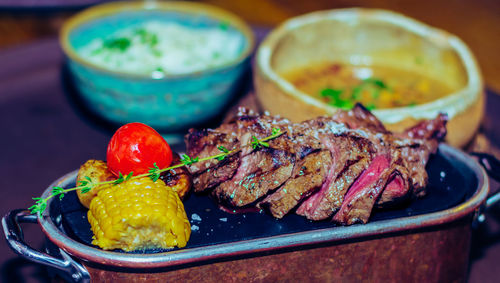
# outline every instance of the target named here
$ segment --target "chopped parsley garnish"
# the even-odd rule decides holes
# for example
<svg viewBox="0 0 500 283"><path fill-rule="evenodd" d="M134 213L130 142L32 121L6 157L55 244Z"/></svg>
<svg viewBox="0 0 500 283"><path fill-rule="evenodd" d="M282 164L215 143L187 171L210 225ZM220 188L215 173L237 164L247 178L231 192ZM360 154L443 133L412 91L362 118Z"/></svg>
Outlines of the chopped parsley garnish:
<svg viewBox="0 0 500 283"><path fill-rule="evenodd" d="M321 95L322 97L326 97L335 99L339 99L341 94L343 93L343 90L339 89L326 88L321 91Z"/></svg>
<svg viewBox="0 0 500 283"><path fill-rule="evenodd" d="M162 56L162 52L156 49L153 49L151 50L153 55L157 57L161 57Z"/></svg>
<svg viewBox="0 0 500 283"><path fill-rule="evenodd" d="M212 58L216 59L220 58L221 54L219 52L215 52L212 54Z"/></svg>
<svg viewBox="0 0 500 283"><path fill-rule="evenodd" d="M326 99L330 105L344 109L349 109L353 107L354 105L352 101L348 99L344 99L340 96L344 91L340 89L339 89L326 88L321 91L320 95Z"/></svg>
<svg viewBox="0 0 500 283"><path fill-rule="evenodd" d="M388 87L381 79L373 78L368 78L363 80L363 84L373 84L373 85L378 87L382 89L388 89Z"/></svg>
<svg viewBox="0 0 500 283"><path fill-rule="evenodd" d="M362 92L366 90L370 91L371 96L374 100L378 99L380 95L380 91L384 89L389 90L391 89L380 79L374 78L368 78L361 81L357 86L353 87L349 97L345 97L345 91L341 89L326 88L320 91L320 96L326 99L327 103L333 106L344 109L351 109L354 105L355 101L361 99ZM367 108L370 110L375 109L375 103L367 104Z"/></svg>
<svg viewBox="0 0 500 283"><path fill-rule="evenodd" d="M103 45L105 48L112 49L117 49L123 52L124 51L131 45L131 43L130 39L123 37L119 38L109 39L105 41L104 41Z"/></svg>
<svg viewBox="0 0 500 283"><path fill-rule="evenodd" d="M143 28L142 28L135 30L135 33L139 36L141 43L148 45L151 47L153 47L157 45L158 43L158 37L156 34L148 32L148 31Z"/></svg>
<svg viewBox="0 0 500 283"><path fill-rule="evenodd" d="M219 23L219 27L220 29L225 31L228 30L230 24L227 22L223 21Z"/></svg>

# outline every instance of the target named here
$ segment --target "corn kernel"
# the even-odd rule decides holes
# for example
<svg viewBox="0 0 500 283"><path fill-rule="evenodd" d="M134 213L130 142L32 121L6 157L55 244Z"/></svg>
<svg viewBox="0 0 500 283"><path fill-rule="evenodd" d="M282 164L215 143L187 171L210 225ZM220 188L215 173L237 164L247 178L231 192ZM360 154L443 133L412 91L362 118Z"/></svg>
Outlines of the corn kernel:
<svg viewBox="0 0 500 283"><path fill-rule="evenodd" d="M88 219L94 233L93 244L107 250L118 249L129 251L151 248L163 248L184 247L189 239L191 230L183 205L176 192L161 180L154 182L149 178L145 177L127 181L120 184L101 189L91 201L88 213Z"/></svg>

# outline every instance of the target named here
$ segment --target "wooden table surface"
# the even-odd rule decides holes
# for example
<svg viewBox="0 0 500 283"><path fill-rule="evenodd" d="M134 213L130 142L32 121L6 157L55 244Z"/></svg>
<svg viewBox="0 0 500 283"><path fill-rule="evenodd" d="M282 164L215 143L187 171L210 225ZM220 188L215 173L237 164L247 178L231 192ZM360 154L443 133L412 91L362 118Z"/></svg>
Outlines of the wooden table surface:
<svg viewBox="0 0 500 283"><path fill-rule="evenodd" d="M372 7L388 9L403 13L433 26L441 28L459 36L468 44L477 58L487 86L499 93L500 89L500 0L450 0L446 1L416 0L320 0L308 1L266 0L204 0L200 2L211 3L236 13L252 25L274 26L291 17L316 10L359 6L364 7ZM33 10L26 12L22 10L12 11L0 11L0 49L13 45L55 35L64 19L71 15L73 11L54 12L49 9L42 11Z"/></svg>

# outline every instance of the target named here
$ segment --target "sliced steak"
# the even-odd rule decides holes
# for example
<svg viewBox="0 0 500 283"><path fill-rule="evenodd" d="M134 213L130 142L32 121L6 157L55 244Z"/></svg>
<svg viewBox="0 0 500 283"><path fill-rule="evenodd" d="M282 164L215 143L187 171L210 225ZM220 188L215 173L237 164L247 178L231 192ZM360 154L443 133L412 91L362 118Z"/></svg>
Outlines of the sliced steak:
<svg viewBox="0 0 500 283"><path fill-rule="evenodd" d="M195 192L202 192L217 186L221 183L226 181L232 178L240 165L241 160L238 154L234 154L229 156L223 160L218 162L217 164L198 174L193 178L193 184Z"/></svg>
<svg viewBox="0 0 500 283"><path fill-rule="evenodd" d="M388 131L378 119L361 105L356 105L351 111L338 111L333 117L321 117L300 123L293 123L283 118L267 115L258 115L242 108L234 119L213 130L190 131L186 138L188 156L201 158L215 155L221 152L218 146L223 146L229 150L237 148L242 149L221 161L213 160L195 163L188 169L193 175L195 191L202 191L213 188L212 195L222 205L236 211L240 211L257 206L267 210L276 218L281 218L299 205L295 212L313 220L330 219L341 224L366 223L375 205L384 207L409 197L424 195L427 182L425 166L431 154L436 152L439 143L446 133L446 116L440 115L436 120L424 121L402 133L394 134ZM279 128L284 134L268 141L263 148L248 146L256 140L270 136L274 128Z"/></svg>
<svg viewBox="0 0 500 283"><path fill-rule="evenodd" d="M439 144L444 138L446 134L446 130L447 116L441 113L436 119L423 121L402 133L394 134L395 138L393 142L393 152L398 152L401 156L401 165L408 170L410 186L413 188L413 195L417 196L421 196L425 195L425 188L428 176L425 168L431 154L436 153Z"/></svg>
<svg viewBox="0 0 500 283"><path fill-rule="evenodd" d="M268 141L269 147L255 150L251 147L247 147L241 151L241 162L236 174L229 180L220 184L214 191L214 196L225 205L235 207L240 207L250 205L263 197L269 192L274 190L281 185L292 176L292 171L296 164L296 160L301 160L311 153L321 148L321 144L318 140L311 136L303 134L304 129L303 125L297 124L293 125L287 120L265 115L259 116L242 115L235 122L242 134L238 135L242 144L250 144L255 138L260 139L271 135L273 128L277 128L286 133L279 137Z"/></svg>
<svg viewBox="0 0 500 283"><path fill-rule="evenodd" d="M240 162L239 158L232 156L221 162L216 159L198 162L188 166L188 169L193 176L193 187L196 192L201 192L211 188L232 177L236 171ZM202 158L211 156L222 153L218 146L223 146L229 150L231 150L239 146L239 140L232 134L218 132L215 130L195 130L191 129L185 138L187 147L187 154L192 157Z"/></svg>
<svg viewBox="0 0 500 283"><path fill-rule="evenodd" d="M293 171L292 178L288 179L277 191L266 197L263 201L259 203L259 207L267 210L276 218L281 218L294 208L300 201L308 196L320 187L326 179L328 171L332 163L332 158L330 152L327 150L321 150L310 153L297 163Z"/></svg>
<svg viewBox="0 0 500 283"><path fill-rule="evenodd" d="M190 129L188 133L185 137L186 145L187 145L186 152L189 156L202 158L212 156L221 153L218 147L223 146L228 149L231 150L239 146L240 143L236 136L231 134L223 133L211 129L199 130ZM218 162L217 158L206 161L195 163L189 166L189 170L192 174L196 174L206 170L211 167L216 165Z"/></svg>
<svg viewBox="0 0 500 283"><path fill-rule="evenodd" d="M321 220L329 218L339 209L344 199L344 197L348 189L356 179L368 166L371 159L371 154L373 150L369 141L365 139L345 134L335 136L331 139L325 139L324 143L329 149L333 157L333 165L329 170L328 177L319 191L304 201L297 210L296 213L304 216L312 220Z"/></svg>
<svg viewBox="0 0 500 283"><path fill-rule="evenodd" d="M446 124L448 120L448 116L444 114L440 114L434 119L428 120L424 120L420 122L414 126L406 130L402 133L396 133L395 135L402 138L418 139L429 140L429 141L434 140L438 142L444 139L446 135Z"/></svg>
<svg viewBox="0 0 500 283"><path fill-rule="evenodd" d="M273 190L285 182L291 175L295 161L294 155L289 152L270 148L265 148L253 152L241 158L241 163L235 175L231 179L224 182L214 189L213 194L216 199L225 206L238 207L246 206L253 203L268 193L268 191Z"/></svg>
<svg viewBox="0 0 500 283"><path fill-rule="evenodd" d="M350 188L345 197L340 209L333 218L333 221L337 223L350 225L356 223L366 223L370 216L375 203L385 187L389 179L391 172L390 167L390 160L387 156L379 155L373 159L367 170L363 172Z"/></svg>
<svg viewBox="0 0 500 283"><path fill-rule="evenodd" d="M338 122L347 125L351 129L364 128L376 133L386 133L387 131L385 127L382 122L378 119L368 110L363 106L358 103L350 110L346 111L337 111L332 117L332 119Z"/></svg>
<svg viewBox="0 0 500 283"><path fill-rule="evenodd" d="M399 202L410 197L411 184L410 183L409 172L407 168L398 164L402 160L398 160L391 165L391 172L388 182L378 200L377 201L376 206L381 208L389 206Z"/></svg>
<svg viewBox="0 0 500 283"><path fill-rule="evenodd" d="M384 189L382 194L376 204L378 208L379 207L385 207L391 204L398 202L402 199L408 198L408 192L409 186L404 178L400 175L398 171L394 171L389 179L389 182Z"/></svg>
<svg viewBox="0 0 500 283"><path fill-rule="evenodd" d="M219 154L221 153L220 146L224 147L229 150L237 148L243 149L221 161L214 159L195 163L189 166L189 170L193 175L193 183L195 192L201 192L217 186L221 183L230 180L236 173L241 164L241 158L249 154L254 150L250 147L243 147L251 142L253 137L262 138L270 135L273 127L282 127L289 124L288 120L265 115L259 116L252 112L241 108L238 114L231 122L222 125L215 129L199 130L200 131L191 129L185 138L187 146L187 154L192 157L202 158ZM276 144L280 144L279 138L272 141Z"/></svg>

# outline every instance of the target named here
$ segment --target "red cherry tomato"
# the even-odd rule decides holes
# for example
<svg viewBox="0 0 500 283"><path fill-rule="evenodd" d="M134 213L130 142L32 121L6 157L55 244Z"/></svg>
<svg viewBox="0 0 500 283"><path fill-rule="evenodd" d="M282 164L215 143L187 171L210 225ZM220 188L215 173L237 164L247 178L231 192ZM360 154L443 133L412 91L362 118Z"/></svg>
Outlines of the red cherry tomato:
<svg viewBox="0 0 500 283"><path fill-rule="evenodd" d="M161 135L152 128L144 124L135 122L124 125L117 130L109 142L107 150L107 161L108 167L112 173L118 176L120 172L124 176L132 172L136 175L147 173L149 169L154 167L154 162L160 168L166 168L172 163L172 152L168 144Z"/></svg>

